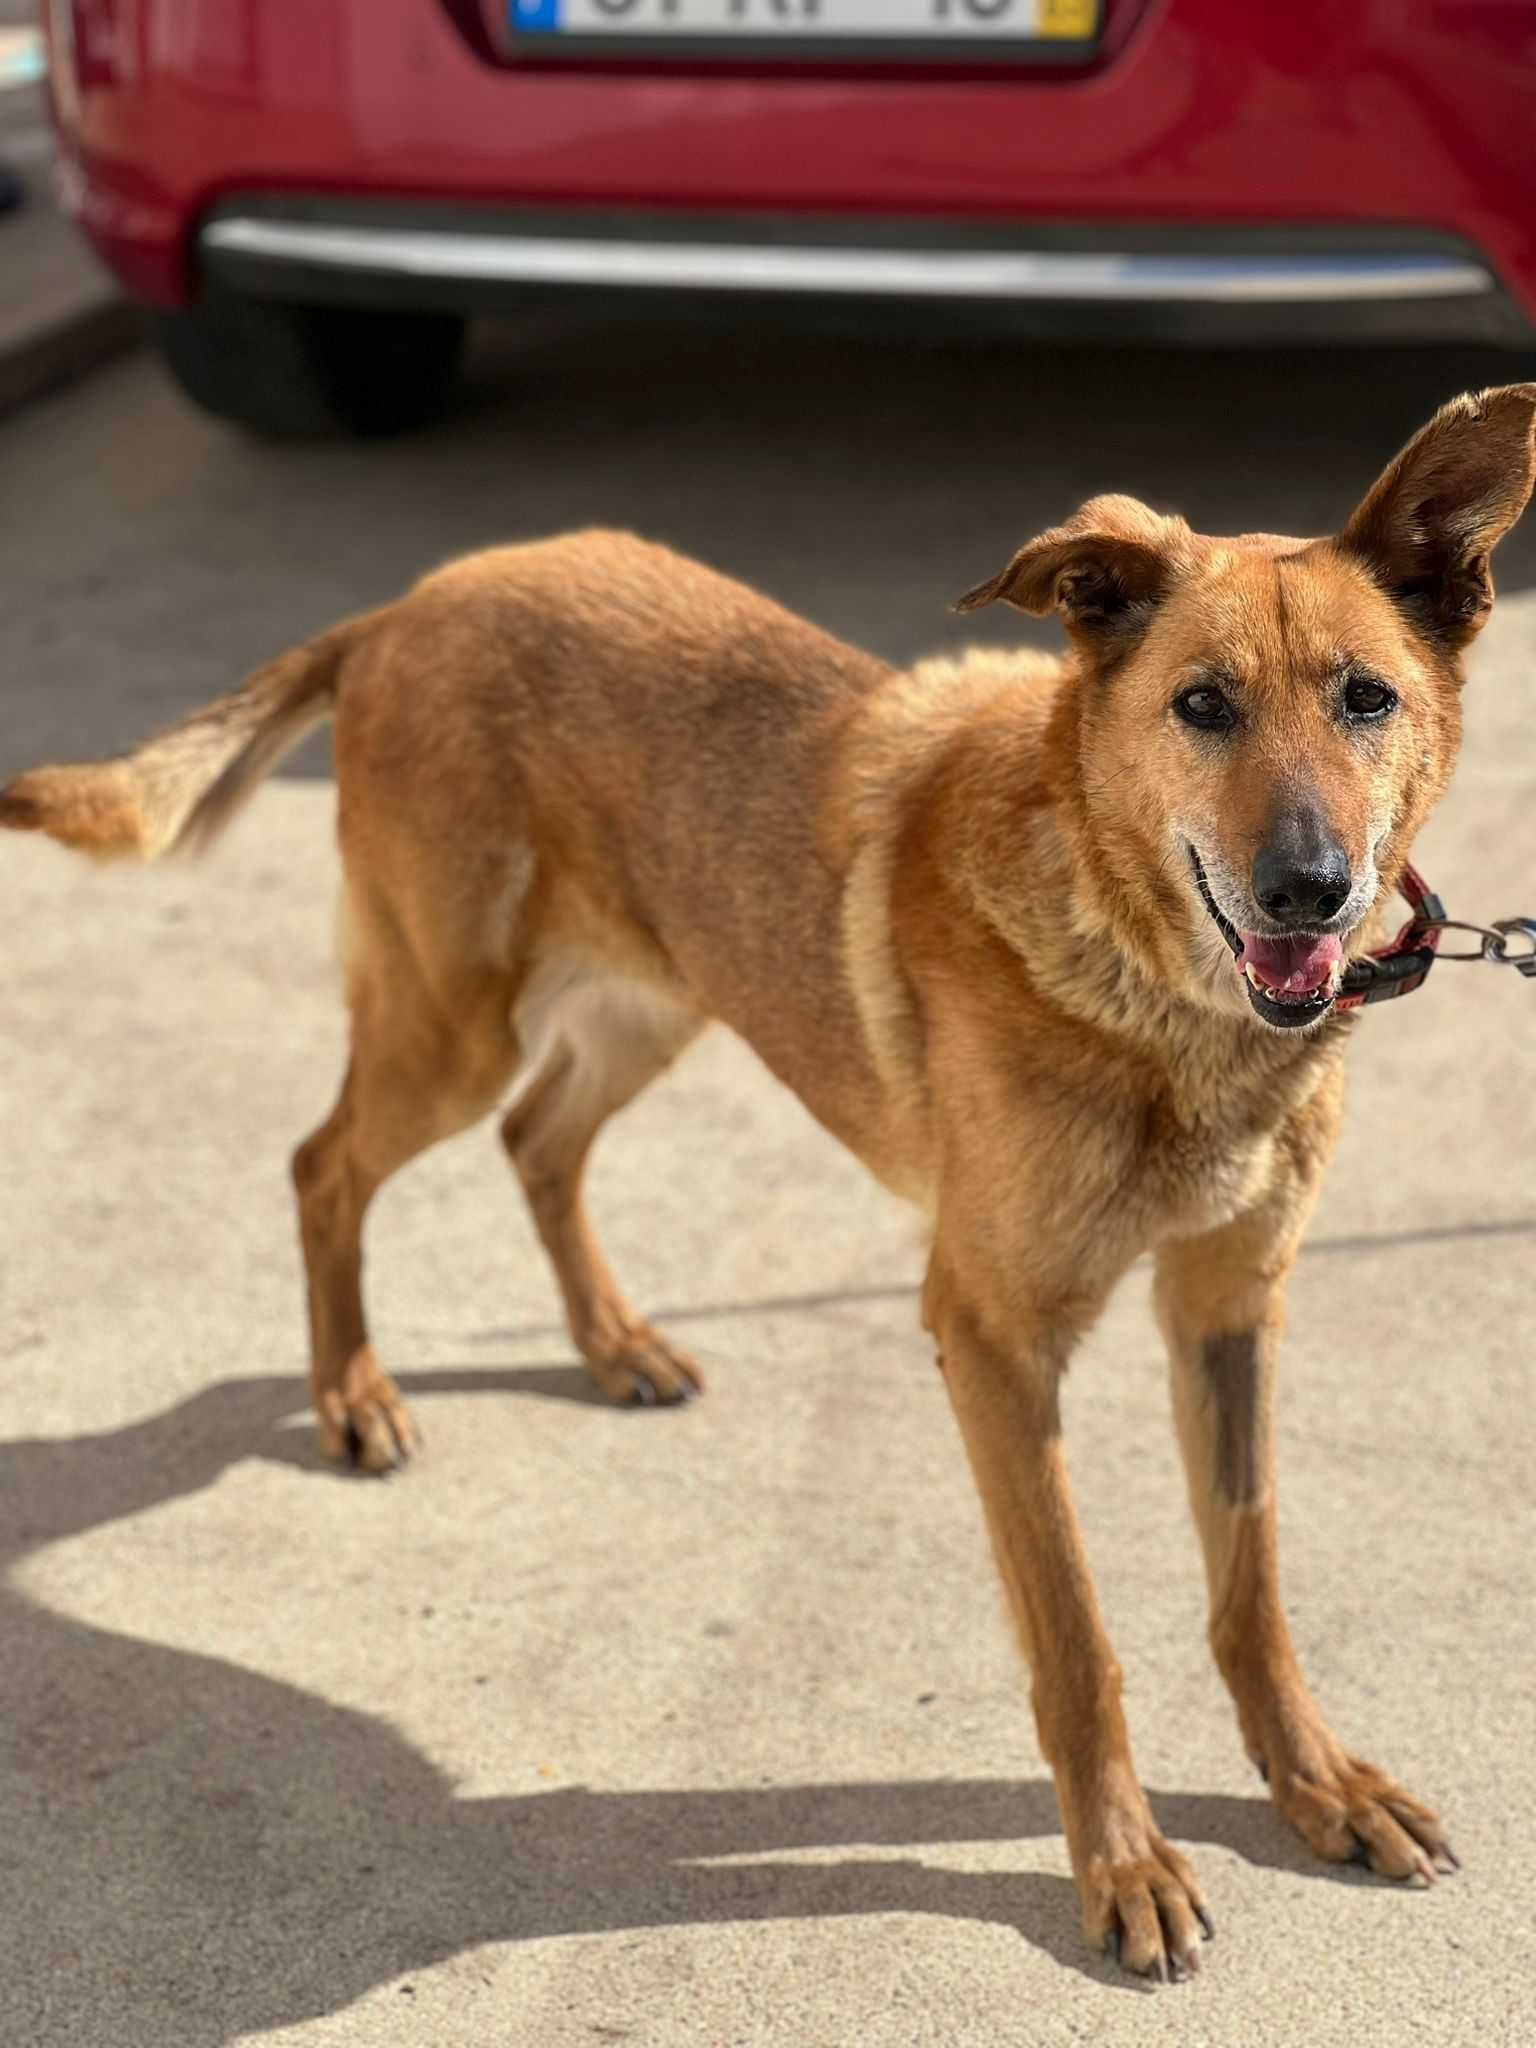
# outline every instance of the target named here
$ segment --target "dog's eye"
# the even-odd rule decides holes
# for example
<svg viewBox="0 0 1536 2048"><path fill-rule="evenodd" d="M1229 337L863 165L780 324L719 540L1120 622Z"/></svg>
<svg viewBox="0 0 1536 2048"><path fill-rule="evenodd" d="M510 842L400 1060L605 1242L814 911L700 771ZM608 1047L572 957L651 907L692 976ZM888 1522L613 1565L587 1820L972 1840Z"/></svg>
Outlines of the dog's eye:
<svg viewBox="0 0 1536 2048"><path fill-rule="evenodd" d="M1187 724L1202 730L1227 730L1236 722L1231 704L1221 690L1212 685L1201 685L1184 691L1174 700L1172 708Z"/></svg>
<svg viewBox="0 0 1536 2048"><path fill-rule="evenodd" d="M1347 716L1357 720L1373 720L1381 718L1395 708L1397 701L1395 694L1386 684L1367 676L1354 676L1348 680L1344 694L1344 705Z"/></svg>

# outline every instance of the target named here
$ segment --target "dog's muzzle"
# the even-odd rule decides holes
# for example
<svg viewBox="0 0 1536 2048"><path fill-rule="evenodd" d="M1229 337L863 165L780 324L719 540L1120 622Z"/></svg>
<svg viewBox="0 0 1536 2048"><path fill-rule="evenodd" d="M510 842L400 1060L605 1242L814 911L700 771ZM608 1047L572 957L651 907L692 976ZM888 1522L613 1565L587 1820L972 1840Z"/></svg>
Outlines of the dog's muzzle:
<svg viewBox="0 0 1536 2048"><path fill-rule="evenodd" d="M1255 1014L1274 1029L1291 1029L1314 1024L1332 1009L1344 974L1343 940L1339 934L1295 931L1274 935L1241 932L1224 914L1215 900L1197 851L1191 844L1188 849L1193 874L1205 908L1227 943Z"/></svg>

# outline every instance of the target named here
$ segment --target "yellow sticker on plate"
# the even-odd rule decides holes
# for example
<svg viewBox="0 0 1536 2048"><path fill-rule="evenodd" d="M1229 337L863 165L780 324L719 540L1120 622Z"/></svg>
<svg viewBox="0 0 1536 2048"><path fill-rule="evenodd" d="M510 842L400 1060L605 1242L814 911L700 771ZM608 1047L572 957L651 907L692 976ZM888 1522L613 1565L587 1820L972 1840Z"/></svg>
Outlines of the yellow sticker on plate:
<svg viewBox="0 0 1536 2048"><path fill-rule="evenodd" d="M1038 32L1042 38L1061 39L1089 39L1095 34L1098 26L1099 0L1038 0L1039 18Z"/></svg>

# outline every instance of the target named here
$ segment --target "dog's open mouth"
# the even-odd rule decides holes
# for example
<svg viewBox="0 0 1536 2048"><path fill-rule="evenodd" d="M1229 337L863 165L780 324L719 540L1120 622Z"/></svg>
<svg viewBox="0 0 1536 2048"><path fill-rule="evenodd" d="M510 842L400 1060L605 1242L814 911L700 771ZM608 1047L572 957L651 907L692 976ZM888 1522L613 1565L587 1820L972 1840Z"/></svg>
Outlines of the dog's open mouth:
<svg viewBox="0 0 1536 2048"><path fill-rule="evenodd" d="M1279 1029L1313 1024L1332 1007L1342 979L1344 962L1342 939L1336 934L1294 934L1276 937L1242 932L1223 915L1211 892L1199 857L1192 845L1189 850L1196 882L1206 908L1230 948L1253 1009L1262 1020Z"/></svg>

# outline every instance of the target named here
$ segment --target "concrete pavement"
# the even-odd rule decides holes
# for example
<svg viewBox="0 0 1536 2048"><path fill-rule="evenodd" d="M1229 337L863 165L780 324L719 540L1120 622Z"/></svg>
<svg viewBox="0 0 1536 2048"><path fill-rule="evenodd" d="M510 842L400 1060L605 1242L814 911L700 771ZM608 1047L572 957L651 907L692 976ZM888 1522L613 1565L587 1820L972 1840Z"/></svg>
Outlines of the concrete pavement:
<svg viewBox="0 0 1536 2048"><path fill-rule="evenodd" d="M1445 2048L1536 2038L1536 1943L1531 1928L1531 1245L1536 1240L1535 990L1512 975L1451 966L1360 1031L1345 1141L1295 1291L1281 1418L1282 1501L1290 1610L1305 1659L1341 1734L1439 1803L1467 1868L1426 1896L1313 1865L1272 1815L1241 1753L1202 1641L1200 1578L1164 1408L1163 1369L1138 1276L1075 1365L1068 1442L1146 1783L1165 1827L1197 1859L1220 1939L1198 1983L1160 1993L1121 1980L1083 1948L1049 1795L959 1448L914 1315L923 1248L909 1220L722 1034L708 1039L605 1140L595 1205L616 1267L711 1376L708 1399L682 1413L617 1413L591 1400L489 1128L442 1148L390 1187L370 1237L378 1334L428 1435L424 1461L397 1482L350 1482L316 1463L301 1388L299 1273L284 1173L286 1150L328 1107L342 1057L330 958L332 793L322 781L277 783L202 869L100 874L25 840L1 843L4 991L0 992L0 2041L20 2048ZM1114 392L1085 443L1043 455L1013 486L993 413L972 416L954 365L896 363L885 382L799 357L801 408L702 392L697 411L668 420L670 387L547 385L543 415L493 380L475 413L392 459L370 449L279 457L177 415L144 364L126 364L0 436L0 459L44 480L5 548L23 602L9 620L0 773L66 742L106 748L480 529L622 516L764 579L847 630L901 649L940 602L1087 488L1148 480L1168 460L1190 367L1143 368L1142 408ZM1534 904L1535 597L1522 540L1476 660L1466 761L1421 865L1461 914ZM1363 487L1399 386L1300 426L1278 496ZM954 400L953 482L897 488L879 437L926 386ZM1185 502L1265 511L1264 464L1284 439L1277 415L1191 470ZM1215 384L1215 417L1255 419L1251 367ZM983 406L1006 392L1000 368L963 381ZM68 451L96 446L91 490Z"/></svg>

